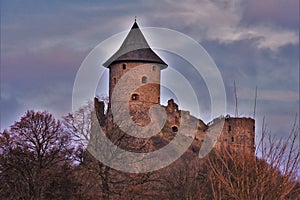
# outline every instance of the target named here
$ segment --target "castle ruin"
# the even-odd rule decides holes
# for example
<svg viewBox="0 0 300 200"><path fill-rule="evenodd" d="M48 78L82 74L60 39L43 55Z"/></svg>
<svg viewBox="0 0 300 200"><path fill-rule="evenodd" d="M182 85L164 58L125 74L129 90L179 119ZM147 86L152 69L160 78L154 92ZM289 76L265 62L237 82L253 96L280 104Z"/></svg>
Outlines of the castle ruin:
<svg viewBox="0 0 300 200"><path fill-rule="evenodd" d="M95 109L101 127L105 127L106 133L109 137L110 133L113 132L116 126L114 117L112 111L112 102L117 102L121 104L128 104L129 108L130 119L140 126L145 126L151 122L149 112L152 106L156 105L160 105L160 87L161 71L168 67L168 66L150 47L140 29L136 21L135 21L126 38L117 52L102 65L109 69L109 102L107 112L104 112L104 103L95 98ZM197 121L197 126L192 130L186 130L184 134L189 138L189 132L195 131L195 137L192 147L195 152L199 151L203 142L207 139L207 136L213 132L215 126L222 125L221 129L221 133L218 137L214 146L216 148L229 148L239 152L254 154L255 148L255 122L253 118L222 117L224 123L219 123L220 119L215 119L206 125L202 120L193 116L187 111L180 110L177 104L172 99L168 101L168 105L164 107L166 115L166 121L163 127L155 137L160 137L170 142L181 126L181 120L183 116L187 118L192 118ZM122 87L129 90L134 89L128 93L120 91L116 99L112 99L114 94L114 89L119 88L118 84L122 77ZM120 108L119 113L124 112Z"/></svg>

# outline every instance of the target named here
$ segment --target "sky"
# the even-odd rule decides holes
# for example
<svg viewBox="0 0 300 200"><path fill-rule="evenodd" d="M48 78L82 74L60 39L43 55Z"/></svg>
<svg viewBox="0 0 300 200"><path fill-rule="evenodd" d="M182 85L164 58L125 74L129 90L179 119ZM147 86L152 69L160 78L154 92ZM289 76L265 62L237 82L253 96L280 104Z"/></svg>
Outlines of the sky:
<svg viewBox="0 0 300 200"><path fill-rule="evenodd" d="M184 1L174 0L149 1L145 0L121 1L75 1L55 0L51 1L26 0L1 0L1 130L7 128L20 118L28 109L47 110L59 118L72 111L72 92L76 74L82 62L92 49L100 43L113 35L123 31L129 31L136 15L139 27L158 27L171 29L183 33L201 44L215 62L222 76L226 90L227 106L227 114L235 116L235 103L233 82L235 81L238 99L238 117L253 117L255 89L257 86L258 90L256 113L256 131L259 136L263 118L265 118L268 130L281 137L286 136L290 131L296 115L299 115L299 0L293 0L286 1L280 0L188 0ZM207 114L210 108L209 94L203 80L194 77L186 69L187 61L160 51L156 52L164 58L171 68L180 70L191 76L191 82L202 91L203 102L201 109L203 114L197 117L202 118L206 123L211 120ZM169 92L163 91L162 105L169 97ZM163 79L168 71L164 71L161 75ZM184 105L178 105L183 109L189 109Z"/></svg>

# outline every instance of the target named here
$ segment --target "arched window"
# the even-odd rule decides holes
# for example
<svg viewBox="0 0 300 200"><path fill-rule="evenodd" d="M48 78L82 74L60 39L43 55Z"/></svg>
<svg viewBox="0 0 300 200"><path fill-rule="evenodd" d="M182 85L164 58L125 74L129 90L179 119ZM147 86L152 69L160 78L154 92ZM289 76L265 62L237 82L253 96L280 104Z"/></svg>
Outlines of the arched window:
<svg viewBox="0 0 300 200"><path fill-rule="evenodd" d="M178 127L176 126L172 126L172 132L178 132Z"/></svg>
<svg viewBox="0 0 300 200"><path fill-rule="evenodd" d="M142 83L147 83L147 78L148 77L144 76L142 78Z"/></svg>
<svg viewBox="0 0 300 200"><path fill-rule="evenodd" d="M113 77L113 83L116 84L117 80L116 81L116 77Z"/></svg>
<svg viewBox="0 0 300 200"><path fill-rule="evenodd" d="M123 71L124 70L126 70L126 64L122 64Z"/></svg>
<svg viewBox="0 0 300 200"><path fill-rule="evenodd" d="M139 100L139 95L137 94L132 94L131 96L131 100Z"/></svg>

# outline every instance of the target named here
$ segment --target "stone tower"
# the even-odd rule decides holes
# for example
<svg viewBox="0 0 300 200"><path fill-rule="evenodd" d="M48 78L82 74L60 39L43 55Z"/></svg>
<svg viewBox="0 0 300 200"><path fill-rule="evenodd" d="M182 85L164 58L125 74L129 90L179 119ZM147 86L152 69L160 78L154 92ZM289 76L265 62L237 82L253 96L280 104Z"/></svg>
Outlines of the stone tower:
<svg viewBox="0 0 300 200"><path fill-rule="evenodd" d="M218 138L215 148L219 149L228 148L237 152L247 154L254 155L255 149L255 120L251 118L247 118L245 117L241 118L226 116L224 122L221 134ZM209 125L209 127L212 127L218 124L218 121L216 124L213 120Z"/></svg>
<svg viewBox="0 0 300 200"><path fill-rule="evenodd" d="M121 46L103 65L104 67L109 68L109 99L112 103L112 98L115 87L129 91L117 96L117 101L128 103L129 101L130 111L131 114L137 113L148 113L150 107L154 104L160 104L160 71L166 68L167 64L151 49L140 29L136 21L135 22ZM135 115L136 120L144 121L143 125L150 121L147 115L148 120L146 120L137 114ZM110 106L109 104L108 112L110 112ZM122 82L118 85L119 80Z"/></svg>

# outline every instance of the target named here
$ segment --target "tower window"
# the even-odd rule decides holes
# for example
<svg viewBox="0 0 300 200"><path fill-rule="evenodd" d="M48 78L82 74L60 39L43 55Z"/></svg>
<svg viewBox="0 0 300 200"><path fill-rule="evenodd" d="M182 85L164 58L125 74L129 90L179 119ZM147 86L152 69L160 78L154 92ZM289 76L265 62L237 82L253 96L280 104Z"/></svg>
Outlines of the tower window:
<svg viewBox="0 0 300 200"><path fill-rule="evenodd" d="M231 131L231 126L229 125L228 127L228 131Z"/></svg>
<svg viewBox="0 0 300 200"><path fill-rule="evenodd" d="M234 137L233 138L232 136L231 141L234 142Z"/></svg>
<svg viewBox="0 0 300 200"><path fill-rule="evenodd" d="M113 83L116 84L117 81L115 76L113 79Z"/></svg>
<svg viewBox="0 0 300 200"><path fill-rule="evenodd" d="M155 71L156 66L153 65L152 67L152 71Z"/></svg>
<svg viewBox="0 0 300 200"><path fill-rule="evenodd" d="M139 95L137 94L132 94L131 96L131 100L139 100Z"/></svg>
<svg viewBox="0 0 300 200"><path fill-rule="evenodd" d="M160 103L160 97L158 97L158 103Z"/></svg>
<svg viewBox="0 0 300 200"><path fill-rule="evenodd" d="M142 83L147 83L147 78L148 77L144 76L142 78Z"/></svg>
<svg viewBox="0 0 300 200"><path fill-rule="evenodd" d="M172 126L172 132L178 132L178 127L176 126Z"/></svg>
<svg viewBox="0 0 300 200"><path fill-rule="evenodd" d="M240 137L241 141L244 141L244 136L242 134Z"/></svg>
<svg viewBox="0 0 300 200"><path fill-rule="evenodd" d="M126 64L122 64L123 71L124 70L126 70Z"/></svg>

